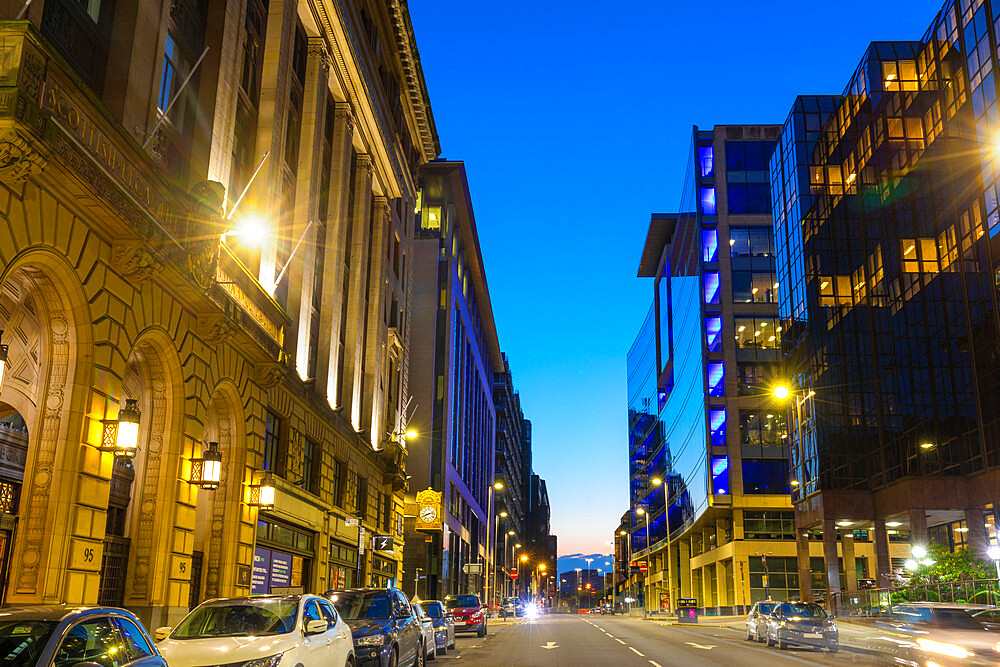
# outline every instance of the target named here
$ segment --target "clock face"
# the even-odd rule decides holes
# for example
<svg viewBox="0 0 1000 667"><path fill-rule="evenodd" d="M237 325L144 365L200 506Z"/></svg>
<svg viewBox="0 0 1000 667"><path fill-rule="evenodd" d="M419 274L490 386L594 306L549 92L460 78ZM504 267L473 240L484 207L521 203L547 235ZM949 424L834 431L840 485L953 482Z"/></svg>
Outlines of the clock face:
<svg viewBox="0 0 1000 667"><path fill-rule="evenodd" d="M435 521L437 516L437 509L433 506L426 506L420 509L419 515L422 521L429 523Z"/></svg>

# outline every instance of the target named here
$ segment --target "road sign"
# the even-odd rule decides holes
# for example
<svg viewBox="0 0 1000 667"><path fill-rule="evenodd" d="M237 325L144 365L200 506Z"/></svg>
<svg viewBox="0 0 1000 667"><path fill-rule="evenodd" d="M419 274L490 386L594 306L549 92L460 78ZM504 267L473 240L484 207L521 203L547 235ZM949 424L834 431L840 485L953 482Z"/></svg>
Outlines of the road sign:
<svg viewBox="0 0 1000 667"><path fill-rule="evenodd" d="M468 575L482 575L482 563L471 563L463 565L463 572Z"/></svg>
<svg viewBox="0 0 1000 667"><path fill-rule="evenodd" d="M516 580L519 576L517 571L516 570L509 572L509 576L512 580Z"/></svg>
<svg viewBox="0 0 1000 667"><path fill-rule="evenodd" d="M639 567L640 571L643 575L647 574L648 570L648 564L644 561L639 563Z"/></svg>
<svg viewBox="0 0 1000 667"><path fill-rule="evenodd" d="M365 553L365 549L366 539L365 541L366 532L364 527L359 527L358 547L359 555Z"/></svg>
<svg viewBox="0 0 1000 667"><path fill-rule="evenodd" d="M360 526L360 519L355 517L349 517L345 519L345 526L349 527L353 527Z"/></svg>
<svg viewBox="0 0 1000 667"><path fill-rule="evenodd" d="M373 549L376 551L388 551L390 552L394 550L394 544L393 537L388 535L375 535L373 538Z"/></svg>

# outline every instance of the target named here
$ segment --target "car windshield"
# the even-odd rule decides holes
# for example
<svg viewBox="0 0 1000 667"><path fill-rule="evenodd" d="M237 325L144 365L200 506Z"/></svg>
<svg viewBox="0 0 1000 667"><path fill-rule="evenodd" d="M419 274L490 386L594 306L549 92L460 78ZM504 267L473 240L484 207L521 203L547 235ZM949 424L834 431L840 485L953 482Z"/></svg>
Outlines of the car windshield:
<svg viewBox="0 0 1000 667"><path fill-rule="evenodd" d="M445 599L445 605L450 609L470 607L478 607L480 604L478 597L474 595L461 595Z"/></svg>
<svg viewBox="0 0 1000 667"><path fill-rule="evenodd" d="M984 626L967 612L961 609L936 609L933 616L936 625L941 628L979 630L984 629Z"/></svg>
<svg viewBox="0 0 1000 667"><path fill-rule="evenodd" d="M170 636L181 640L233 636L266 636L290 633L295 627L298 608L298 599L286 598L252 599L201 605L184 618Z"/></svg>
<svg viewBox="0 0 1000 667"><path fill-rule="evenodd" d="M57 623L50 621L21 620L23 621L0 623L0 666L34 667L37 663L38 659Z"/></svg>
<svg viewBox="0 0 1000 667"><path fill-rule="evenodd" d="M775 604L773 603L760 603L758 607L759 613L763 614L768 615L774 610Z"/></svg>
<svg viewBox="0 0 1000 667"><path fill-rule="evenodd" d="M388 593L383 592L359 593L345 592L332 594L332 600L338 612L347 620L376 619L389 619L391 606Z"/></svg>
<svg viewBox="0 0 1000 667"><path fill-rule="evenodd" d="M789 617L795 616L817 618L824 618L828 615L819 605L811 603L783 603L781 606L781 611L784 616Z"/></svg>
<svg viewBox="0 0 1000 667"><path fill-rule="evenodd" d="M431 602L426 604L426 611L429 616L436 617L441 617L445 615L444 609L440 602Z"/></svg>

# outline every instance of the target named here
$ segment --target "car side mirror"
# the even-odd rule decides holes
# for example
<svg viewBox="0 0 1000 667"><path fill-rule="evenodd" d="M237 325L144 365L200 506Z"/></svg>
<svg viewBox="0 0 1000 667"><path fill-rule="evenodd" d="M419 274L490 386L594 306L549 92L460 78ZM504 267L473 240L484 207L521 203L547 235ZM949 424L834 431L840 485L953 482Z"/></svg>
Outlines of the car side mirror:
<svg viewBox="0 0 1000 667"><path fill-rule="evenodd" d="M172 631L172 627L167 626L163 626L156 629L154 633L155 640L158 642L165 640L169 636Z"/></svg>
<svg viewBox="0 0 1000 667"><path fill-rule="evenodd" d="M413 614L402 610L396 612L394 618L397 620L405 620L410 618Z"/></svg>
<svg viewBox="0 0 1000 667"><path fill-rule="evenodd" d="M328 630L330 624L325 620L316 619L308 621L304 630L306 635L320 634Z"/></svg>

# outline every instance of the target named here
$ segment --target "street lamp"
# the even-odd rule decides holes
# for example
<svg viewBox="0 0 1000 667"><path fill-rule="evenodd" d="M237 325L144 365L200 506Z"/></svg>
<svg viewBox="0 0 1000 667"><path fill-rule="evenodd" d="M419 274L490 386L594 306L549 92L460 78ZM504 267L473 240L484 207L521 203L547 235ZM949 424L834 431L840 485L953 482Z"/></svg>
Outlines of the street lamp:
<svg viewBox="0 0 1000 667"><path fill-rule="evenodd" d="M998 585L1000 585L1000 546L990 546L987 550L987 555L990 560L994 561L995 566L997 574L998 581Z"/></svg>
<svg viewBox="0 0 1000 667"><path fill-rule="evenodd" d="M645 558L647 571L643 581L644 599L643 611L644 609L644 616L648 610L649 601L648 598L648 587L647 583L650 570L651 570L650 557L649 520L649 513L645 511L641 506L636 511L638 515L643 516L645 520L646 548L646 554Z"/></svg>
<svg viewBox="0 0 1000 667"><path fill-rule="evenodd" d="M484 598L489 606L495 592L495 583L492 592L490 588L490 572L495 566L495 552L497 537L499 529L499 519L497 519L497 526L496 530L493 534L491 539L488 531L487 540L488 549L485 557L486 563L484 564L486 568L484 586ZM487 520L487 532L491 523L489 513L494 513L494 492L500 492L504 487L503 482L499 479L494 482L489 490L489 494L487 506L488 515Z"/></svg>
<svg viewBox="0 0 1000 667"><path fill-rule="evenodd" d="M797 395L805 390L793 390L785 385L776 385L772 390L772 395L776 398L783 401L794 395L796 414L796 450L799 466L801 466L801 475L804 480L805 476L805 463L803 459L801 412L802 405L808 400L814 396L815 392L811 389L801 397ZM797 479L790 480L790 485L794 487L798 487L801 481Z"/></svg>

